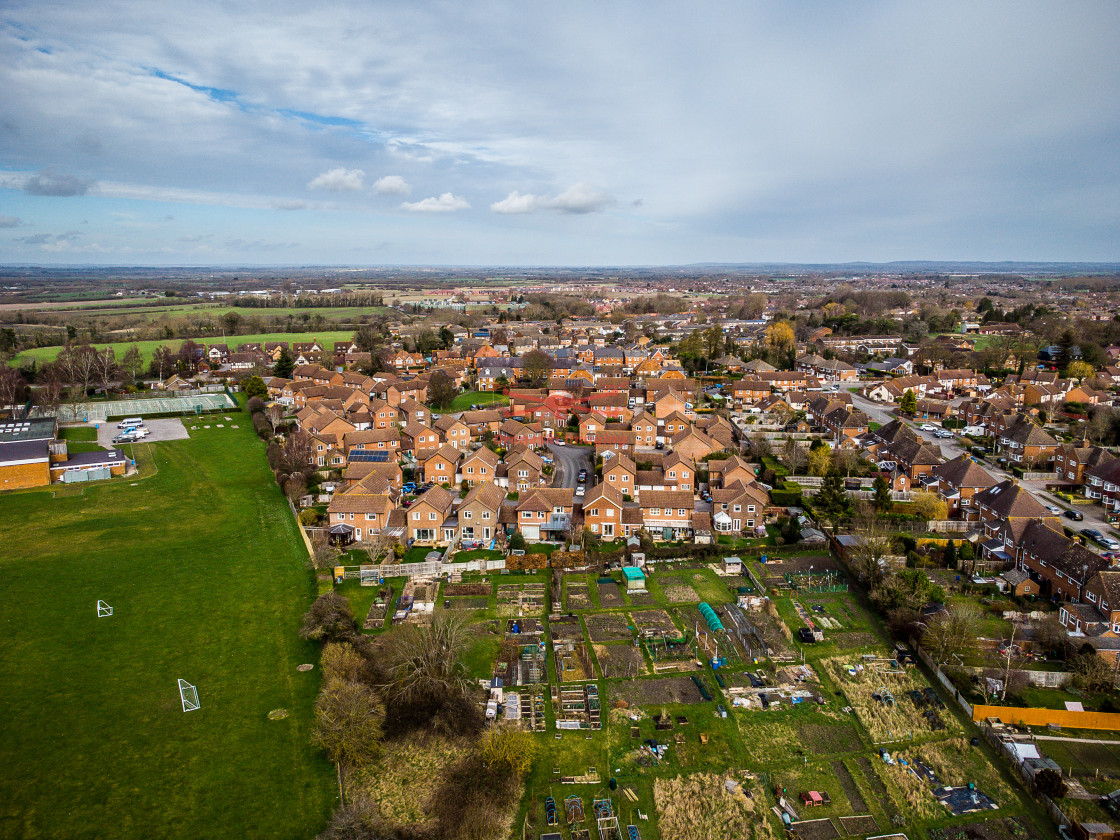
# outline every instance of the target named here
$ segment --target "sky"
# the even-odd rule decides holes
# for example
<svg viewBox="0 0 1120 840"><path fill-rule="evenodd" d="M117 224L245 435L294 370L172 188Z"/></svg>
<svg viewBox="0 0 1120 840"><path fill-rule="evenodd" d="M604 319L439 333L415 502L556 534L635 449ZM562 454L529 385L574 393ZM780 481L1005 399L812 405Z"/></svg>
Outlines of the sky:
<svg viewBox="0 0 1120 840"><path fill-rule="evenodd" d="M703 262L825 262L915 260L1118 261L1120 253L1120 3L1107 2L656 2L302 2L4 0L0 4L0 263L146 265L678 265Z"/></svg>

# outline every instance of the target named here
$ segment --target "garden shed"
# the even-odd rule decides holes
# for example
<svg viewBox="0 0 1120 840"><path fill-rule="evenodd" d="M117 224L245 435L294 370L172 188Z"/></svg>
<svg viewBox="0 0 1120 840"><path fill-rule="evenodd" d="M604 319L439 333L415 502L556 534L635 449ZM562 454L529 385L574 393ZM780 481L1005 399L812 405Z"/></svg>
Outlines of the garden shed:
<svg viewBox="0 0 1120 840"><path fill-rule="evenodd" d="M644 572L640 568L632 566L623 567L623 573L626 584L627 591L646 591L646 585Z"/></svg>

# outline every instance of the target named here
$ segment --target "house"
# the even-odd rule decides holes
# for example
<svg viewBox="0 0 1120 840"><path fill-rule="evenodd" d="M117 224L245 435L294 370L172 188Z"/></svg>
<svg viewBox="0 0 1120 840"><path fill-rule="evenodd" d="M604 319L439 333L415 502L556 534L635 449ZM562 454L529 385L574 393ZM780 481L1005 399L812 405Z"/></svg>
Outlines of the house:
<svg viewBox="0 0 1120 840"><path fill-rule="evenodd" d="M413 421L407 424L400 432L401 452L412 453L419 462L424 460L441 447L440 435L434 430L418 422Z"/></svg>
<svg viewBox="0 0 1120 840"><path fill-rule="evenodd" d="M1049 464L1059 447L1058 442L1047 432L1035 424L1024 415L1020 414L1012 426L1000 432L995 439L996 452L1004 454L1011 460L1029 467Z"/></svg>
<svg viewBox="0 0 1120 840"><path fill-rule="evenodd" d="M1087 441L1083 441L1079 444L1061 444L1055 453L1054 460L1054 469L1058 480L1079 486L1083 484L1085 471L1115 458L1112 454L1102 447L1089 445Z"/></svg>
<svg viewBox="0 0 1120 840"><path fill-rule="evenodd" d="M471 487L481 483L496 481L500 460L497 454L492 450L486 447L482 447L465 456L460 467L460 475Z"/></svg>
<svg viewBox="0 0 1120 840"><path fill-rule="evenodd" d="M588 493L583 503L584 523L591 532L609 541L624 534L622 522L623 506L622 492L616 487L604 481L594 486Z"/></svg>
<svg viewBox="0 0 1120 840"><path fill-rule="evenodd" d="M694 497L690 491L668 491L653 491L643 494L639 502L644 526L656 539L675 540L690 538L692 530L692 517L694 506Z"/></svg>
<svg viewBox="0 0 1120 840"><path fill-rule="evenodd" d="M971 508L976 493L995 486L998 482L988 471L976 464L968 454L964 453L956 458L934 467L928 477L934 480L933 487L941 498L947 502L950 515L963 515L961 512Z"/></svg>
<svg viewBox="0 0 1120 840"><path fill-rule="evenodd" d="M471 431L469 426L461 420L451 415L443 415L431 425L440 435L443 441L461 450L468 449L471 442Z"/></svg>
<svg viewBox="0 0 1120 840"><path fill-rule="evenodd" d="M408 539L436 544L453 542L457 538L458 526L450 517L454 499L452 493L440 486L435 486L421 494L407 510L406 534Z"/></svg>
<svg viewBox="0 0 1120 840"><path fill-rule="evenodd" d="M1032 580L1030 576L1024 569L1014 568L1005 571L1000 574L997 583L1001 590L1016 597L1029 597L1041 594L1041 587L1036 581Z"/></svg>
<svg viewBox="0 0 1120 840"><path fill-rule="evenodd" d="M745 530L752 529L758 524L762 524L765 512L769 502L767 494L757 486L748 486L739 481L730 486L713 490L712 497L713 526L716 534L738 534Z"/></svg>
<svg viewBox="0 0 1120 840"><path fill-rule="evenodd" d="M422 461L424 480L434 484L454 484L456 479L457 466L461 452L449 444L444 444L439 449Z"/></svg>
<svg viewBox="0 0 1120 840"><path fill-rule="evenodd" d="M632 418L630 428L634 435L634 445L636 449L651 449L655 447L658 430L657 421L647 413L643 411Z"/></svg>
<svg viewBox="0 0 1120 840"><path fill-rule="evenodd" d="M359 484L343 492L333 494L327 509L329 527L344 524L353 528L353 539L360 542L379 535L395 507L389 494L381 493L371 493Z"/></svg>
<svg viewBox="0 0 1120 840"><path fill-rule="evenodd" d="M516 527L526 540L535 541L554 539L563 539L570 529L574 503L574 488L536 488L529 491L520 497L516 505Z"/></svg>
<svg viewBox="0 0 1120 840"><path fill-rule="evenodd" d="M1080 601L1090 576L1108 567L1108 562L1075 540L1069 539L1061 530L1060 522L1055 519L1049 522L1033 520L1024 529L1015 552L1016 567L1026 572L1040 587L1042 595L1061 601Z"/></svg>
<svg viewBox="0 0 1120 840"><path fill-rule="evenodd" d="M55 443L57 436L57 417L10 420L0 423L0 489L7 490L22 489L49 485L51 481L51 469L53 464L63 461L68 456L65 441Z"/></svg>
<svg viewBox="0 0 1120 840"><path fill-rule="evenodd" d="M505 470L507 486L511 491L524 492L543 483L543 472L544 464L540 455L530 449L520 449L506 456Z"/></svg>
<svg viewBox="0 0 1120 840"><path fill-rule="evenodd" d="M505 419L500 411L492 410L470 410L462 413L461 419L469 428L473 437L478 438L483 436L487 433L497 433Z"/></svg>
<svg viewBox="0 0 1120 840"><path fill-rule="evenodd" d="M628 455L621 453L615 453L614 457L604 460L602 476L602 483L616 489L621 496L632 497L637 497L637 471L635 463ZM586 500L583 507L587 507Z"/></svg>
<svg viewBox="0 0 1120 840"><path fill-rule="evenodd" d="M606 427L606 417L592 412L583 416L579 421L579 434L581 443L594 443L598 432L603 431Z"/></svg>
<svg viewBox="0 0 1120 840"><path fill-rule="evenodd" d="M457 512L459 527L459 537L465 544L477 541L487 542L496 537L499 529L499 516L505 496L505 491L492 482L482 482L473 487L462 500Z"/></svg>
<svg viewBox="0 0 1120 840"><path fill-rule="evenodd" d="M499 427L498 439L501 446L507 449L517 447L540 446L544 444L544 437L542 431L538 428L534 428L514 419L508 419Z"/></svg>

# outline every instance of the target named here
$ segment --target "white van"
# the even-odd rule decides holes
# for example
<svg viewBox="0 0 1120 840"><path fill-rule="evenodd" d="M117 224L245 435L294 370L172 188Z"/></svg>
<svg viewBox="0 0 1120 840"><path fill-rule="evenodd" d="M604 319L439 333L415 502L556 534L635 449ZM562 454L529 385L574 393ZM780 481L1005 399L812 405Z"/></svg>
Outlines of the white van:
<svg viewBox="0 0 1120 840"><path fill-rule="evenodd" d="M119 429L123 429L131 427L138 427L143 425L143 418L139 417L133 417L131 418L126 418L119 422L117 428Z"/></svg>

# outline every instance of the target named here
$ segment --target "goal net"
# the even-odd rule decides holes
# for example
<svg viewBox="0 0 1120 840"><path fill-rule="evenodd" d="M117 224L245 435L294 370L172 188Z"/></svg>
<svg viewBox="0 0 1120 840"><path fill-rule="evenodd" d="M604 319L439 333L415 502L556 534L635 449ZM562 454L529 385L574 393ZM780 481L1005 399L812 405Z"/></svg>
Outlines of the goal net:
<svg viewBox="0 0 1120 840"><path fill-rule="evenodd" d="M113 615L113 608L102 600L97 600L97 617L108 617Z"/></svg>
<svg viewBox="0 0 1120 840"><path fill-rule="evenodd" d="M181 698L183 712L201 709L197 688L180 678L178 682L179 691Z"/></svg>

